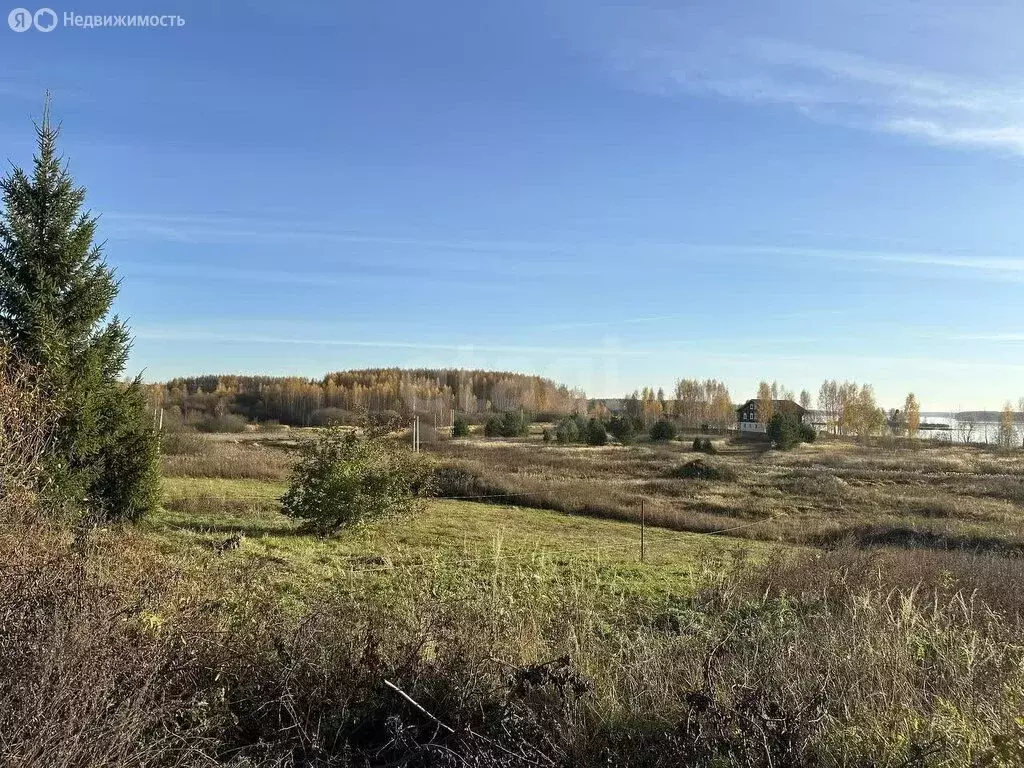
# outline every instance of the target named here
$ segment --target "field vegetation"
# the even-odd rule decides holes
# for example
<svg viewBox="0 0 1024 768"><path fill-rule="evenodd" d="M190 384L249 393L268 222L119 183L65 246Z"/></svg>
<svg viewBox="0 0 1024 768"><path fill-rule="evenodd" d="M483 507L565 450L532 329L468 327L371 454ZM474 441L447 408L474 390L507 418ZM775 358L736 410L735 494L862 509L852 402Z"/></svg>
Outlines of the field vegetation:
<svg viewBox="0 0 1024 768"><path fill-rule="evenodd" d="M702 532L727 531L730 536L803 545L830 546L846 541L939 548L1015 551L1024 541L1019 531L1020 511L1024 498L1024 453L910 440L861 441L828 439L790 451L771 450L763 443L709 438L714 456L694 451L691 437L684 435L677 441L597 448L552 446L530 441L454 441L437 444L434 453L460 472L453 471L442 489L450 495L511 494L517 503L634 522L639 521L641 500L647 522L671 529ZM684 469L699 456L711 471L702 475Z"/></svg>
<svg viewBox="0 0 1024 768"><path fill-rule="evenodd" d="M999 448L932 446L913 439L920 406L909 395L903 415L882 413L869 386L827 381L821 390L832 438L807 443L785 423L774 443L709 436L732 418L733 404L720 381L679 381L674 404L650 388L626 400L622 416L536 377L484 372L422 372L414 392L395 370L331 374L323 382L215 377L213 392L182 379L163 394L183 398L177 411L146 410L142 383L121 381L130 336L120 321L106 319L118 284L91 240L96 220L80 211L84 196L53 149L57 131L43 118L34 176L16 170L4 180L0 246L0 764L22 767L535 766L807 766L1014 766L1024 764L1024 537L1019 533L1024 492L1024 462L1007 405ZM449 440L428 429L424 453L408 451L406 400L475 398L476 432L465 422ZM328 426L357 406L373 412L356 430L289 429L252 422L259 416ZM756 403L765 420L793 411L791 394L764 381ZM551 418L531 424L525 405Z"/></svg>
<svg viewBox="0 0 1024 768"><path fill-rule="evenodd" d="M333 539L316 537L279 511L291 469L314 430L201 436L164 455L163 509L141 525L77 533L41 522L6 526L2 553L9 584L3 598L4 750L16 764L43 764L59 742L68 765L279 765L301 763L321 765L1015 765L1021 757L1022 654L1019 643L1024 567L1016 554L1022 471L1018 455L968 448L875 445L829 440L783 452L717 438L714 456L692 451L692 438L596 448L540 442L540 438L469 438L434 444L423 459L450 496L512 494L497 499L434 499L419 515L356 525ZM698 461L719 471L715 479L692 479L679 470ZM640 562L639 499L645 505L644 562Z"/></svg>

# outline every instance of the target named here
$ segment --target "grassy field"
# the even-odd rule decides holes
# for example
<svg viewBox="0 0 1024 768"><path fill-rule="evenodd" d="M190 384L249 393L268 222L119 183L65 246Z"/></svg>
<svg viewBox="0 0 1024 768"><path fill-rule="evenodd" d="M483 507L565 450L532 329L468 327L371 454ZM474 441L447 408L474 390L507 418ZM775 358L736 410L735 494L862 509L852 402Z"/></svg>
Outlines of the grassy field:
<svg viewBox="0 0 1024 768"><path fill-rule="evenodd" d="M164 510L140 528L162 553L196 567L230 567L242 572L258 569L281 594L296 597L329 589L364 590L416 571L458 570L461 578L480 581L497 570L527 572L534 580L556 586L584 571L603 600L668 600L691 591L703 570L765 557L769 549L758 542L736 541L650 527L644 533L644 563L640 564L641 532L637 524L506 505L432 499L423 513L406 519L380 521L360 527L332 540L302 534L297 523L280 514L277 501L287 486L280 482L212 477L166 477ZM239 550L220 555L215 546L236 533L246 537Z"/></svg>
<svg viewBox="0 0 1024 768"><path fill-rule="evenodd" d="M1020 451L1003 454L987 448L890 441L868 445L830 439L786 453L766 450L763 444L718 440L713 458L694 453L687 442L599 448L548 446L538 442L465 440L436 445L436 454L461 466L480 479L475 486L494 492L522 493L524 503L603 517L636 521L643 500L648 522L677 530L725 532L728 536L815 546L831 546L847 540L865 543L955 548L1018 550L1024 543L1020 528L1024 489L1024 455ZM673 475L680 466L699 457L721 470L726 480L679 479Z"/></svg>
<svg viewBox="0 0 1024 768"><path fill-rule="evenodd" d="M719 441L719 455L703 458L721 472L718 480L679 479L678 468L695 457L685 443L593 449L551 446L535 441L468 440L433 446L428 454L450 495L511 495L482 500L431 499L421 514L359 526L328 540L307 535L278 509L302 430L266 435L184 437L166 454L163 511L137 526L93 532L0 528L0 565L7 587L0 597L0 685L9 705L0 709L0 754L16 765L321 766L815 766L1008 766L1024 764L1024 561L1017 555L1021 458L978 449L824 443L783 454ZM640 563L639 501L656 524L645 529L645 562ZM244 536L237 549L217 550L237 534Z"/></svg>

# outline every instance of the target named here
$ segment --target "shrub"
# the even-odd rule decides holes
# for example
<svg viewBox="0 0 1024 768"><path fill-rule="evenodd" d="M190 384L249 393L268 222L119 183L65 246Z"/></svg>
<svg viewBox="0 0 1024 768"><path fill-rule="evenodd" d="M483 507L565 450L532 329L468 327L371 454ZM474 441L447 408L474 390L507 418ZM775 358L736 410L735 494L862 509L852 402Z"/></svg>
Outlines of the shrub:
<svg viewBox="0 0 1024 768"><path fill-rule="evenodd" d="M717 451L709 438L698 438L700 437L694 439L692 446L693 451L711 455L715 455Z"/></svg>
<svg viewBox="0 0 1024 768"><path fill-rule="evenodd" d="M701 458L697 458L668 471L667 476L672 478L710 480L715 481L733 481L737 480L737 474L732 468L713 464Z"/></svg>
<svg viewBox="0 0 1024 768"><path fill-rule="evenodd" d="M607 444L608 436L605 426L599 419L592 418L587 425L586 436L586 441L589 446L602 446Z"/></svg>
<svg viewBox="0 0 1024 768"><path fill-rule="evenodd" d="M790 450L801 442L802 436L802 429L799 420L793 415L789 413L776 413L769 422L767 429L767 437L779 450Z"/></svg>
<svg viewBox="0 0 1024 768"><path fill-rule="evenodd" d="M368 412L363 414L360 420L360 425L368 436L375 437L384 437L400 431L407 422L396 410L385 410L378 412Z"/></svg>
<svg viewBox="0 0 1024 768"><path fill-rule="evenodd" d="M496 415L490 417L485 424L485 435L489 437L517 437L526 435L529 430L529 419L520 411L508 411L500 416Z"/></svg>
<svg viewBox="0 0 1024 768"><path fill-rule="evenodd" d="M577 442L580 438L580 432L576 417L568 416L560 420L555 428L555 439L561 444L565 444Z"/></svg>
<svg viewBox="0 0 1024 768"><path fill-rule="evenodd" d="M282 499L282 510L284 514L304 521L307 528L321 535L330 535L347 526L373 519L416 511L426 490L423 470L411 453L383 438L359 438L354 434L332 430L319 439L306 445L301 458L293 473L289 489Z"/></svg>
<svg viewBox="0 0 1024 768"><path fill-rule="evenodd" d="M205 416L196 421L194 425L198 431L208 433L240 433L245 431L248 423L245 418L236 414L227 413L223 414Z"/></svg>
<svg viewBox="0 0 1024 768"><path fill-rule="evenodd" d="M805 424L800 424L800 438L802 442L809 443L815 442L817 435L817 431L812 426Z"/></svg>
<svg viewBox="0 0 1024 768"><path fill-rule="evenodd" d="M479 470L469 465L457 463L437 464L432 468L429 487L431 495L441 498L464 497L468 496L489 495L495 492L493 484L484 477Z"/></svg>
<svg viewBox="0 0 1024 768"><path fill-rule="evenodd" d="M544 428L542 434L543 442L548 443L552 442L553 436L552 432L550 428Z"/></svg>
<svg viewBox="0 0 1024 768"><path fill-rule="evenodd" d="M166 456L197 456L206 453L209 448L209 443L195 429L181 425L166 425L160 435L161 453Z"/></svg>
<svg viewBox="0 0 1024 768"><path fill-rule="evenodd" d="M636 432L632 420L627 417L620 417L616 416L611 419L608 430L621 444L628 445L634 441Z"/></svg>
<svg viewBox="0 0 1024 768"><path fill-rule="evenodd" d="M666 441L673 440L676 435L676 427L672 422L663 419L654 423L650 430L650 438L654 441Z"/></svg>
<svg viewBox="0 0 1024 768"><path fill-rule="evenodd" d="M102 470L94 479L91 488L91 513L104 520L137 521L158 506L160 498L159 438L151 423L152 417L147 411L147 401L139 381L109 390L101 421L108 440L97 453Z"/></svg>
<svg viewBox="0 0 1024 768"><path fill-rule="evenodd" d="M461 438L468 437L470 433L470 426L467 420L461 416L455 419L453 425L453 429L452 433L454 438Z"/></svg>
<svg viewBox="0 0 1024 768"><path fill-rule="evenodd" d="M50 400L40 388L28 369L22 369L11 363L4 348L0 345L0 527L5 527L11 521L32 519L37 511L37 491L43 478L41 460L45 454L47 441L57 417Z"/></svg>

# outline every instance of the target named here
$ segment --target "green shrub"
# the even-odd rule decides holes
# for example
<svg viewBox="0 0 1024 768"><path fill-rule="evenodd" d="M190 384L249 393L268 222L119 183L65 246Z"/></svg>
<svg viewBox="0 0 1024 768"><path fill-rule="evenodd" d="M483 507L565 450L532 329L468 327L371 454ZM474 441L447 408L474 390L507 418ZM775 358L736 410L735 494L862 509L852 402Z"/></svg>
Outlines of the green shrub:
<svg viewBox="0 0 1024 768"><path fill-rule="evenodd" d="M731 467L714 465L702 458L697 458L666 472L667 477L683 479L694 479L731 482L737 480L737 474Z"/></svg>
<svg viewBox="0 0 1024 768"><path fill-rule="evenodd" d="M485 424L485 435L489 437L518 437L528 435L530 420L520 411L509 411L499 416L495 415L490 417Z"/></svg>
<svg viewBox="0 0 1024 768"><path fill-rule="evenodd" d="M607 444L608 436L605 425L599 419L593 418L588 422L586 433L586 441L589 446L602 446Z"/></svg>
<svg viewBox="0 0 1024 768"><path fill-rule="evenodd" d="M805 424L801 424L800 429L800 437L802 442L809 443L815 442L817 435L817 431L812 426Z"/></svg>
<svg viewBox="0 0 1024 768"><path fill-rule="evenodd" d="M553 434L550 428L544 428L542 434L542 438L544 443L550 443L553 438Z"/></svg>
<svg viewBox="0 0 1024 768"><path fill-rule="evenodd" d="M330 535L347 526L374 519L417 511L420 507L420 497L428 492L425 472L412 453L383 437L358 439L355 433L332 430L319 439L306 445L292 476L289 488L282 500L283 514L304 521L306 528L320 535Z"/></svg>
<svg viewBox="0 0 1024 768"><path fill-rule="evenodd" d="M462 417L457 417L453 424L453 437L458 438L468 437L470 433L470 426L467 420Z"/></svg>
<svg viewBox="0 0 1024 768"><path fill-rule="evenodd" d="M495 490L494 485L488 481L478 469L470 465L459 463L436 464L431 470L428 488L430 494L435 497L444 498L488 495L502 492Z"/></svg>
<svg viewBox="0 0 1024 768"><path fill-rule="evenodd" d="M769 422L767 429L767 437L779 450L790 450L801 442L803 430L798 418L789 413L776 413Z"/></svg>
<svg viewBox="0 0 1024 768"><path fill-rule="evenodd" d="M152 426L152 417L147 411L147 399L137 380L131 385L112 389L103 412L103 430L111 439L100 448L98 458L103 470L95 478L91 491L103 519L138 521L159 504L160 488L159 438Z"/></svg>
<svg viewBox="0 0 1024 768"><path fill-rule="evenodd" d="M676 427L672 422L663 419L654 423L650 430L650 438L654 441L666 441L673 440L676 435Z"/></svg>
<svg viewBox="0 0 1024 768"><path fill-rule="evenodd" d="M612 418L609 424L608 431L621 443L625 445L631 444L635 439L636 431L634 427L633 422L630 418L617 416Z"/></svg>
<svg viewBox="0 0 1024 768"><path fill-rule="evenodd" d="M718 452L709 438L698 438L700 437L694 439L692 446L692 451L705 453L710 455L714 455Z"/></svg>
<svg viewBox="0 0 1024 768"><path fill-rule="evenodd" d="M563 444L567 444L577 442L580 438L580 432L578 423L576 418L572 416L562 418L555 427L554 436L558 443Z"/></svg>

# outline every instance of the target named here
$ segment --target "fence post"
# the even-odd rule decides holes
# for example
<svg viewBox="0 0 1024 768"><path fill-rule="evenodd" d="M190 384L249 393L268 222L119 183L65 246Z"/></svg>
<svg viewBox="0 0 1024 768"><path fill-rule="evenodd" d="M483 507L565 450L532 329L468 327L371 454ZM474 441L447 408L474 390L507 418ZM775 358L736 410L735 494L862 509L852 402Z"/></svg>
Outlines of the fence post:
<svg viewBox="0 0 1024 768"><path fill-rule="evenodd" d="M641 513L641 526L640 549L640 562L645 563L645 508L644 499L641 499L640 503Z"/></svg>

